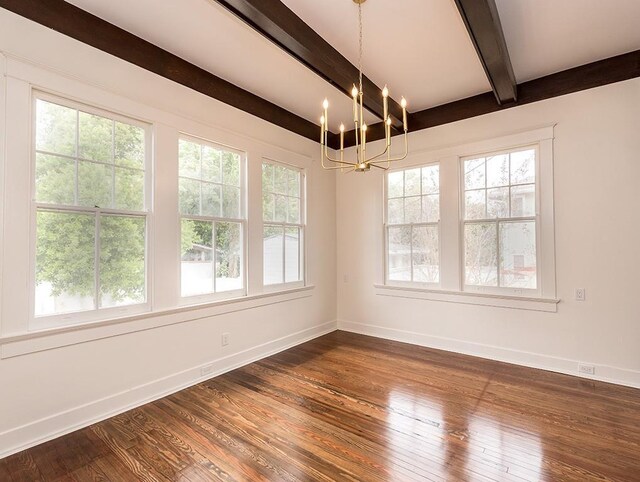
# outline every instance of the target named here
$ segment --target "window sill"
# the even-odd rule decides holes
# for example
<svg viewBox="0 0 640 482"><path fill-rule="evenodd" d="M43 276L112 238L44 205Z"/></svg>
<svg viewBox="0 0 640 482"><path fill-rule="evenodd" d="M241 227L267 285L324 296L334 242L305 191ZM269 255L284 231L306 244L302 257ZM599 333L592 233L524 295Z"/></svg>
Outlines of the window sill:
<svg viewBox="0 0 640 482"><path fill-rule="evenodd" d="M437 289L417 288L402 286L384 285L374 284L376 295L415 299L486 306L547 312L557 312L557 304L561 301L558 299L538 298L514 296L485 293L476 293L452 291Z"/></svg>
<svg viewBox="0 0 640 482"><path fill-rule="evenodd" d="M312 296L314 285L275 292L258 294L165 310L82 324L58 327L42 330L0 337L0 358L3 359L91 341L155 328L204 319L228 313L235 312Z"/></svg>

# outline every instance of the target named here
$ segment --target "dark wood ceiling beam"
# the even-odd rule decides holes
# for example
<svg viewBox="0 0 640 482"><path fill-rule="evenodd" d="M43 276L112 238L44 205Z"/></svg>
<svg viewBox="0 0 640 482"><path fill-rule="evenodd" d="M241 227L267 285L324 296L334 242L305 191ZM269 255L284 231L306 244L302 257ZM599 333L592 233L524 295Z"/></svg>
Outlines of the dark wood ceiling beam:
<svg viewBox="0 0 640 482"><path fill-rule="evenodd" d="M154 45L63 0L0 0L1 7L142 68L267 121L312 140L318 140L320 126L208 72Z"/></svg>
<svg viewBox="0 0 640 482"><path fill-rule="evenodd" d="M454 0L490 83L496 99L499 105L517 101L517 87L495 0Z"/></svg>
<svg viewBox="0 0 640 482"><path fill-rule="evenodd" d="M566 70L523 83L518 86L519 96L517 102L501 105L496 104L492 91L410 114L408 121L410 133L421 130L531 103L627 80L640 77L640 50L624 54ZM371 125L367 135L369 141L384 139L382 123ZM345 146L354 146L354 131L345 132ZM340 146L334 138L331 145L334 149Z"/></svg>
<svg viewBox="0 0 640 482"><path fill-rule="evenodd" d="M352 84L357 83L359 72L357 67L352 64L283 3L279 0L215 0L257 31L351 98ZM381 119L383 118L383 105L381 88L365 76L363 76L364 107ZM399 103L389 97L389 114L392 118L393 127L402 128L402 109ZM318 111L321 112L320 107L322 99L318 99Z"/></svg>

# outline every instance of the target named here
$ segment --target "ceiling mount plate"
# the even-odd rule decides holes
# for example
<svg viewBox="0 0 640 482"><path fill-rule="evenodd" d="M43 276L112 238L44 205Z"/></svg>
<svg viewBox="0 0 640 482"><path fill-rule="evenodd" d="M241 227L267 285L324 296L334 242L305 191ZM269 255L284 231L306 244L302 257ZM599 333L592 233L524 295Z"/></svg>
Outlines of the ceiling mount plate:
<svg viewBox="0 0 640 482"><path fill-rule="evenodd" d="M358 4L362 4L366 2L366 0L353 0L354 3Z"/></svg>

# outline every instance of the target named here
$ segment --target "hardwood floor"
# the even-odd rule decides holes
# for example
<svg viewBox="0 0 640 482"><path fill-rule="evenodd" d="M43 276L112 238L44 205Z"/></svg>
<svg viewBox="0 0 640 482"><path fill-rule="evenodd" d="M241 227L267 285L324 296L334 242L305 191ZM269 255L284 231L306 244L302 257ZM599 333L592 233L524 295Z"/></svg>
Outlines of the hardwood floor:
<svg viewBox="0 0 640 482"><path fill-rule="evenodd" d="M302 345L0 461L0 481L92 481L206 481L215 480L462 481L467 480L500 481L586 481L593 480L640 481L640 390L597 382L343 332L335 332Z"/></svg>

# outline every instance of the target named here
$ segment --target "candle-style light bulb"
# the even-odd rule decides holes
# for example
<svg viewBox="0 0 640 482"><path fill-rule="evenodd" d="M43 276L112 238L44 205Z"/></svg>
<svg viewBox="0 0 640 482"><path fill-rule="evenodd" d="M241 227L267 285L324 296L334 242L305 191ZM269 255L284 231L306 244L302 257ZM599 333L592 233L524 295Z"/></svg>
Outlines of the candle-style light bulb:
<svg viewBox="0 0 640 482"><path fill-rule="evenodd" d="M325 110L328 109L329 105L328 99L325 98L323 102L323 107Z"/></svg>
<svg viewBox="0 0 640 482"><path fill-rule="evenodd" d="M353 119L356 124L358 121L357 108L357 104L358 90L354 84L351 92L353 99Z"/></svg>
<svg viewBox="0 0 640 482"><path fill-rule="evenodd" d="M324 126L325 122L325 117L323 116L321 116L320 120L321 126Z"/></svg>
<svg viewBox="0 0 640 482"><path fill-rule="evenodd" d="M321 137L320 142L322 146L324 146L325 132L325 128L324 126L325 120L324 116L321 116L320 120L321 128Z"/></svg>
<svg viewBox="0 0 640 482"><path fill-rule="evenodd" d="M340 126L340 150L344 150L344 136L345 128L344 124L341 123Z"/></svg>
<svg viewBox="0 0 640 482"><path fill-rule="evenodd" d="M406 113L407 102L405 98L403 97L402 96L401 102L401 106L403 110L403 124L405 133L408 129L407 122L407 111Z"/></svg>
<svg viewBox="0 0 640 482"><path fill-rule="evenodd" d="M386 84L382 91L383 99L383 119L386 119L388 115L388 98L389 92L387 87Z"/></svg>

